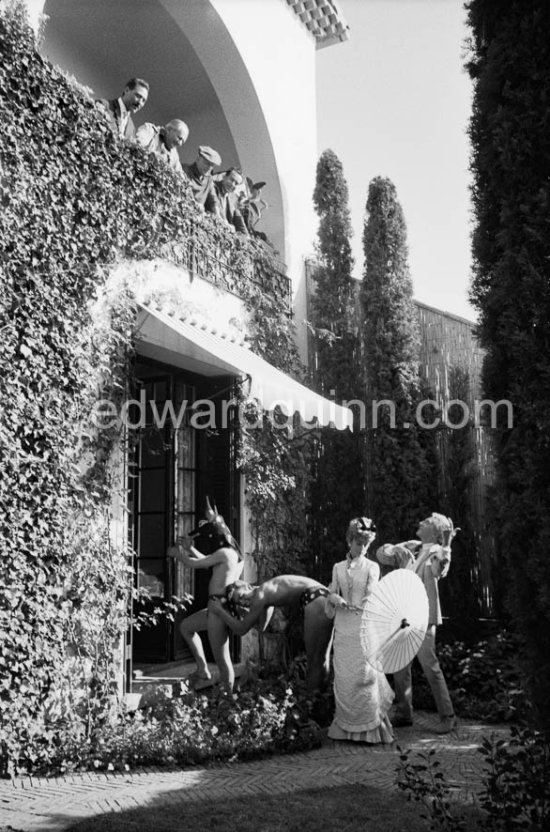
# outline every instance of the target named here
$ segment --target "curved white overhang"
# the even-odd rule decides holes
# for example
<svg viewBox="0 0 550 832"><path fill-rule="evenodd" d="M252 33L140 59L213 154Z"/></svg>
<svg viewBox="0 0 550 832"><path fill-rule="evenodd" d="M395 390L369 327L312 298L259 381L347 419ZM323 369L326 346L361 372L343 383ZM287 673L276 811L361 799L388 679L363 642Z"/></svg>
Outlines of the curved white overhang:
<svg viewBox="0 0 550 832"><path fill-rule="evenodd" d="M141 355L203 375L212 377L226 375L240 377L246 385L244 389L250 397L258 400L266 412L271 413L278 407L289 416L297 412L305 425L333 426L341 430L347 427L353 430L353 414L351 410L321 396L290 377L247 348L242 341L221 330L212 331L206 321L194 320L192 316L185 318L169 314L150 304L139 304L137 352Z"/></svg>
<svg viewBox="0 0 550 832"><path fill-rule="evenodd" d="M250 72L227 26L209 0L46 0L44 9L47 19L41 49L42 53L91 89L96 97L116 97L129 77L138 76L147 79L151 87L147 104L135 117L136 126L148 120L160 125L175 117L186 120L190 129L189 139L179 153L183 162L194 161L198 145L211 145L221 154L223 167L238 166L255 181L267 181L269 209L262 220L262 228L285 257L285 208L278 167L269 127Z"/></svg>

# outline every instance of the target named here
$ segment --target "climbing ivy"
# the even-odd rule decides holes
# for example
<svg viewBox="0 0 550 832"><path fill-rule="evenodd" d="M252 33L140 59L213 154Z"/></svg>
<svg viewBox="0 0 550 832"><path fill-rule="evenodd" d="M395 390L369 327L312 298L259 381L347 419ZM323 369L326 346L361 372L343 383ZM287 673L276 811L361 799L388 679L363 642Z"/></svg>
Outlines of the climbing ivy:
<svg viewBox="0 0 550 832"><path fill-rule="evenodd" d="M185 181L138 147L118 141L94 102L39 55L22 4L13 3L0 9L0 207L0 260L3 272L0 293L0 588L0 752L4 765L30 767L48 762L67 735L88 737L117 714L122 641L132 592L132 566L126 546L113 544L111 505L117 486L113 461L124 439L120 426L100 431L90 418L95 403L103 398L118 406L126 397L134 338L135 300L131 284L108 290L112 269L122 262L160 258L188 266L198 248L213 258L222 249L231 264L231 277L241 288L256 326L258 348L273 359L291 360L291 323L270 295L255 284L250 263L259 259L269 273L270 257L257 243L228 234L196 206Z"/></svg>

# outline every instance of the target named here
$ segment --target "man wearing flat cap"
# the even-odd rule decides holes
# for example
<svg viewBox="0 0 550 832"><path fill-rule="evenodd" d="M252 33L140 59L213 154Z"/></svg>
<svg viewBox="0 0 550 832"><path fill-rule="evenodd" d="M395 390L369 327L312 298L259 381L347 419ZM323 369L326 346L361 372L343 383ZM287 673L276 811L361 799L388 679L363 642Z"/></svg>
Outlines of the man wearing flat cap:
<svg viewBox="0 0 550 832"><path fill-rule="evenodd" d="M207 202L211 205L217 206L217 198L214 186L214 182L212 174L214 166L219 166L221 163L221 157L215 150L207 146L200 146L195 161L190 164L183 164L183 170L188 178L196 201L204 208Z"/></svg>

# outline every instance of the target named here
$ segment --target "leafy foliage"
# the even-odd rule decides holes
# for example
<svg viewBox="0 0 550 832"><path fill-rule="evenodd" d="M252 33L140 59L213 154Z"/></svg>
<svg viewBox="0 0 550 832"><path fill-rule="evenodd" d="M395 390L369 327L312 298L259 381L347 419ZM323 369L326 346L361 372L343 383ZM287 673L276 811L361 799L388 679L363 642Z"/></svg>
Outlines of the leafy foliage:
<svg viewBox="0 0 550 832"><path fill-rule="evenodd" d="M548 213L550 180L549 113L550 44L546 36L550 21L548 4L535 0L472 0L469 5L469 23L473 34L469 69L475 85L470 134L472 145L473 199L476 223L473 237L474 277L470 295L480 314L479 337L487 353L484 369L484 394L496 402L503 399L512 402L514 413L513 428L500 424L497 441L498 464L497 481L499 548L503 559L498 568L506 575L507 605L515 628L523 636L525 669L533 701L538 711L538 724L550 729L550 658L546 646L550 637L550 516L548 509L550 498L550 377L550 302Z"/></svg>
<svg viewBox="0 0 550 832"><path fill-rule="evenodd" d="M354 327L354 282L352 277L353 261L350 242L352 234L348 190L341 162L332 150L325 150L318 161L316 185L313 197L316 210L319 216L318 247L319 264L314 273L315 289L311 301L314 327L333 336L316 339L317 367L316 379L319 389L327 395L332 391L338 400L353 397L357 391L357 377L358 343Z"/></svg>
<svg viewBox="0 0 550 832"><path fill-rule="evenodd" d="M239 464L246 478L246 497L251 516L251 528L254 547L251 553L258 567L257 581L263 581L277 574L294 573L303 573L306 568L308 549L307 529L304 520L307 514L310 478L310 461L312 436L306 431L291 427L276 427L270 420L265 420L261 429L243 430L244 438Z"/></svg>
<svg viewBox="0 0 550 832"><path fill-rule="evenodd" d="M290 361L292 329L282 308L275 316L273 296L255 283L254 261L269 274L271 257L258 244L227 233L197 207L185 181L140 148L118 141L96 105L38 54L22 5L15 3L0 10L0 117L2 122L0 188L0 247L3 278L0 299L0 388L3 406L0 416L0 620L2 633L0 707L0 754L5 765L46 766L71 736L85 743L118 718L123 639L132 592L130 552L113 544L111 499L127 485L116 480L113 458L122 449L122 425L100 430L90 416L97 401L104 398L117 408L126 397L134 334L135 304L131 285L110 286L110 269L122 260L163 259L188 266L197 252L213 264L222 250L231 264L230 277L246 297L259 333L265 328L270 333L261 346L264 353L280 353Z"/></svg>
<svg viewBox="0 0 550 832"><path fill-rule="evenodd" d="M378 177L370 182L364 231L365 272L361 288L362 326L366 380L368 429L367 434L367 492L369 511L375 519L381 542L407 539L418 520L431 512L436 504L435 448L430 431L422 430L417 423L416 408L423 397L419 379L419 343L417 315L412 298L412 284L409 272L405 219L393 183L388 179ZM370 407L384 401L391 405L376 406L377 421L370 422ZM433 421L424 408L422 415L428 424ZM396 422L392 425L392 406Z"/></svg>
<svg viewBox="0 0 550 832"><path fill-rule="evenodd" d="M435 749L424 752L418 752L415 757L411 759L411 749L402 749L398 747L400 762L398 769L397 785L399 789L407 794L409 798L423 805L425 810L422 816L430 821L430 829L434 832L460 832L472 827L467 827L464 817L454 811L451 798L451 789L441 768L441 764L437 757Z"/></svg>
<svg viewBox="0 0 550 832"><path fill-rule="evenodd" d="M409 798L424 804L431 831L456 832L467 829L487 830L491 832L510 832L514 830L541 831L547 828L550 817L550 803L548 789L548 780L550 773L550 748L547 737L540 732L529 729L512 728L510 738L505 740L484 737L479 750L485 759L486 766L482 779L482 788L479 801L482 813L474 818L452 803L452 791L435 750L420 752L413 757L411 749L400 750L400 764L398 768L397 785Z"/></svg>
<svg viewBox="0 0 550 832"><path fill-rule="evenodd" d="M22 770L61 772L80 770L126 770L147 765L190 765L223 760L237 761L277 753L305 750L319 746L322 739L321 730L309 717L307 703L297 697L283 676L266 680L253 678L240 690L232 694L217 688L208 696L189 692L184 682L176 695L166 687L152 706L131 713L121 714L107 728L96 724L87 737L79 736L69 730L62 736L47 764L23 763Z"/></svg>
<svg viewBox="0 0 550 832"><path fill-rule="evenodd" d="M453 518L455 525L460 527L460 531L453 541L453 565L446 579L438 584L443 610L453 620L454 636L468 640L476 636L479 629L478 620L482 615L481 595L483 588L479 573L476 532L472 522L472 491L478 474L475 439L475 429L471 417L467 424L458 429L444 428L438 432L440 451L442 481L441 494L438 505L442 513ZM470 396L469 372L459 366L450 367L448 384L450 400L469 403ZM448 409L448 416L451 424L457 425L461 423L463 412L461 405L451 405Z"/></svg>
<svg viewBox="0 0 550 832"><path fill-rule="evenodd" d="M521 671L517 658L519 640L512 634L504 631L470 644L454 640L438 645L438 657L457 713L465 717L491 723L507 721L514 722L526 719L530 711L522 680ZM413 684L415 707L428 709L433 708L433 698L425 678L416 662L413 666Z"/></svg>
<svg viewBox="0 0 550 832"><path fill-rule="evenodd" d="M480 802L488 817L488 824L483 827L493 832L511 832L515 830L545 830L550 822L550 797L548 786L550 779L550 745L547 738L540 732L529 729L512 728L511 737L508 742L485 738L480 750L490 771L484 779L484 788L481 795Z"/></svg>
<svg viewBox="0 0 550 832"><path fill-rule="evenodd" d="M317 248L318 264L314 272L315 290L312 296L312 327L315 338L315 368L313 378L319 392L334 398L339 402L360 398L362 393L359 342L356 326L354 281L352 276L351 229L348 189L341 162L332 150L325 150L318 162L314 202L319 218L318 244ZM364 513L363 459L363 441L357 419L354 433L340 432L327 428L321 430L312 457L311 524L313 548L311 563L313 576L325 582L329 580L334 562L343 551L345 532L350 519Z"/></svg>

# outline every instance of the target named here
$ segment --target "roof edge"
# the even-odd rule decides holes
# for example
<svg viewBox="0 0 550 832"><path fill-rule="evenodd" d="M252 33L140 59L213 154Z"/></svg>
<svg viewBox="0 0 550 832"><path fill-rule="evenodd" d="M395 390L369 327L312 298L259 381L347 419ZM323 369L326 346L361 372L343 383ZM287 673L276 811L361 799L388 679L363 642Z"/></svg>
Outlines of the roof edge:
<svg viewBox="0 0 550 832"><path fill-rule="evenodd" d="M330 45L348 40L350 36L350 30L337 0L285 0L298 17L304 26L315 38L317 48L323 48Z"/></svg>

